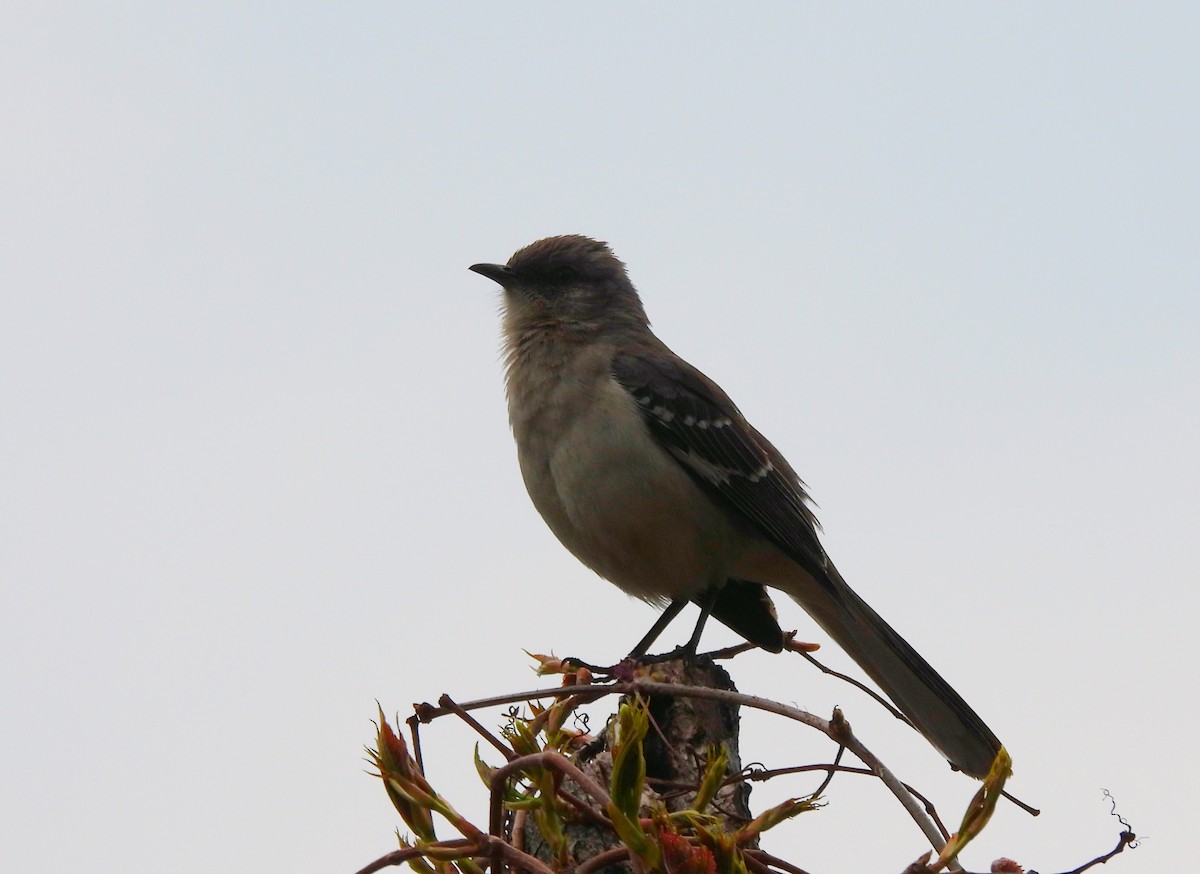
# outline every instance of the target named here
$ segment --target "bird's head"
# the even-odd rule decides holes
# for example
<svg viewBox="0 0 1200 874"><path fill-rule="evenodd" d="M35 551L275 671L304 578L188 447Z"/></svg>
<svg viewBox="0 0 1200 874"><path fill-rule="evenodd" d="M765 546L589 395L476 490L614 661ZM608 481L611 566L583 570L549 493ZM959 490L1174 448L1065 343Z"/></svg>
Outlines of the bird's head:
<svg viewBox="0 0 1200 874"><path fill-rule="evenodd" d="M600 331L630 326L645 328L648 323L640 300L628 276L625 266L612 252L607 244L581 235L566 235L542 239L518 250L505 265L485 263L472 265L469 269L497 282L504 289L504 308L509 329L517 332L542 326L579 330Z"/></svg>

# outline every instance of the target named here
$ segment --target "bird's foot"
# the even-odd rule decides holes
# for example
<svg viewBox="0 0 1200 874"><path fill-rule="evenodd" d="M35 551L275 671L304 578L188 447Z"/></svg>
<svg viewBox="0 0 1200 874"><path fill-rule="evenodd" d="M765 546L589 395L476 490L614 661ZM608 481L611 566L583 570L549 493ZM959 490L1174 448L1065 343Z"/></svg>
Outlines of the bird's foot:
<svg viewBox="0 0 1200 874"><path fill-rule="evenodd" d="M574 670L582 669L588 671L594 678L607 679L623 682L634 679L634 672L640 662L630 657L627 657L615 665L607 666L595 665L574 657L566 657L561 660L564 667Z"/></svg>
<svg viewBox="0 0 1200 874"><path fill-rule="evenodd" d="M692 661L698 657L691 647L684 645L664 653L644 655L631 654L616 664L609 666L595 665L574 657L566 657L561 660L564 667L568 669L585 669L597 678L609 678L621 682L632 681L638 668L645 666L673 661Z"/></svg>
<svg viewBox="0 0 1200 874"><path fill-rule="evenodd" d="M601 666L590 663L575 657L564 657L560 661L565 668L575 670L584 669L595 675L605 676L610 675L617 666Z"/></svg>
<svg viewBox="0 0 1200 874"><path fill-rule="evenodd" d="M624 661L639 665L655 664L670 661L688 661L697 658L696 647L691 642L677 647L670 651L658 654L630 654Z"/></svg>

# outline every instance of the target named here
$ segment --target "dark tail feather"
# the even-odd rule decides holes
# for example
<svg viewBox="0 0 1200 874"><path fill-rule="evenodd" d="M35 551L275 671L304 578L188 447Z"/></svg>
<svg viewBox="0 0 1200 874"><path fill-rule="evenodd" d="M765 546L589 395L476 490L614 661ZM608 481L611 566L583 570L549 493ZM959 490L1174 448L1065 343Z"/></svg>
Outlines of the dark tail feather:
<svg viewBox="0 0 1200 874"><path fill-rule="evenodd" d="M834 577L831 588L817 586L806 591L804 598L792 596L878 685L930 743L938 749L953 765L971 776L982 779L987 773L1001 745L996 736L956 691L893 629L839 577Z"/></svg>

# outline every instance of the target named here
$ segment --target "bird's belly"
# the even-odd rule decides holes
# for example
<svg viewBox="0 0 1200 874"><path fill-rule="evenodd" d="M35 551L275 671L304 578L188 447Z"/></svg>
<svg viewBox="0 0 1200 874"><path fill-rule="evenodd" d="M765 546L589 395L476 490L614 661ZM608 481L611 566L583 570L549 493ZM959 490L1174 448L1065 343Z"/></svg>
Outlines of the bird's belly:
<svg viewBox="0 0 1200 874"><path fill-rule="evenodd" d="M522 469L529 493L541 515L560 540L583 563L630 594L653 602L691 595L725 579L736 558L728 521L678 464L654 443L635 411L620 407L631 402L620 389L566 425L545 453L520 451ZM532 458L549 458L549 464L534 464Z"/></svg>

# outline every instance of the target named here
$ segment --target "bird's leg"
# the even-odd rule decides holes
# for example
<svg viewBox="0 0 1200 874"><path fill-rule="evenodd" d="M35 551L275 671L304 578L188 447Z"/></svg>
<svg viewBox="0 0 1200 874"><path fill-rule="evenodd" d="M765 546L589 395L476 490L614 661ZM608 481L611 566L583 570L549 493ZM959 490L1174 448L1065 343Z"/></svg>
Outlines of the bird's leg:
<svg viewBox="0 0 1200 874"><path fill-rule="evenodd" d="M665 654L647 657L645 652L663 630L687 604L689 599L677 598L670 603L648 633L626 659L642 664L692 658L696 655L703 629L720 593L720 587L715 586L703 592L696 602L701 607L701 612L690 639L687 643Z"/></svg>
<svg viewBox="0 0 1200 874"><path fill-rule="evenodd" d="M598 675L613 675L629 668L638 663L664 661L679 657L684 648L678 648L667 655L646 658L646 652L662 632L689 602L688 598L676 598L668 604L650 629L620 664L609 667L595 666L574 657L563 658L563 663L572 668L583 667ZM693 636L698 638L698 631Z"/></svg>
<svg viewBox="0 0 1200 874"><path fill-rule="evenodd" d="M628 655L627 659L638 660L642 658L661 633L688 603L688 598L676 598L670 602L651 628Z"/></svg>
<svg viewBox="0 0 1200 874"><path fill-rule="evenodd" d="M716 603L721 590L720 586L712 586L702 594L701 599L697 601L701 611L691 637L682 649L681 656L685 658L690 658L696 655L704 627L708 618Z"/></svg>

